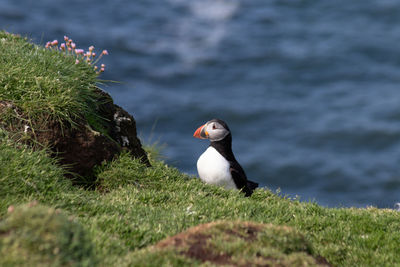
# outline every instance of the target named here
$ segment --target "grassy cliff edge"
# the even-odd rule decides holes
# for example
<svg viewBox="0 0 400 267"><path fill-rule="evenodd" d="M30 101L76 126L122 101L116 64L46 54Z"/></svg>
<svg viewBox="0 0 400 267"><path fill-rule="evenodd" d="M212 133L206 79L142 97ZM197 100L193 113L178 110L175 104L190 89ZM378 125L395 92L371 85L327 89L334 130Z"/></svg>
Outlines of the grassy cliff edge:
<svg viewBox="0 0 400 267"><path fill-rule="evenodd" d="M18 140L4 129L0 129L0 265L73 266L159 266L234 265L309 266L329 264L335 266L400 266L400 213L393 210L372 208L325 208L311 202L302 202L277 195L267 189L257 189L251 197L245 198L241 193L204 184L199 180L182 173L149 155L153 167L147 167L125 152L111 162L96 168L97 190L88 190L72 185L71 181L65 178L65 171L44 149L34 149L18 142L24 135L19 135ZM81 114L90 114L88 84L96 83L97 76L94 70L80 64L72 69L51 63L53 59L60 64L65 60L65 65L75 65L75 59L59 56L56 51L37 46L24 39L4 32L0 32L0 101L11 101L33 119L52 113L55 119L72 123ZM38 60L50 65L50 69L34 69ZM4 123L13 119L12 114L0 114L0 120ZM47 79L46 72L58 69L55 79ZM21 94L29 87L32 94ZM200 254L207 254L211 257L201 258ZM41 244L36 247L31 244Z"/></svg>

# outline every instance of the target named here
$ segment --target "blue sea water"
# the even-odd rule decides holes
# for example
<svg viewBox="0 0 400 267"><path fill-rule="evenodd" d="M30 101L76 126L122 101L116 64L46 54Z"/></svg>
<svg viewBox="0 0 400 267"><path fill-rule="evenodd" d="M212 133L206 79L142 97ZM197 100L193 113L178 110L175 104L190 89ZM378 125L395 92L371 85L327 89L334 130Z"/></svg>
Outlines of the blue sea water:
<svg viewBox="0 0 400 267"><path fill-rule="evenodd" d="M325 206L372 206L392 208L400 199L400 3L394 0L323 1L305 0L135 0L96 1L92 0L0 0L0 29L29 36L38 45L68 35L83 49L93 44L99 51L106 49L111 53L103 61L107 66L102 79L120 81L102 87L113 96L115 102L134 115L142 141L167 144L164 153L167 162L185 172L196 175L196 160L208 145L206 141L194 139L192 135L198 126L215 117L225 120L233 131L233 148L237 158L251 179L273 190L280 188L281 194L298 195L303 201L313 200Z"/></svg>

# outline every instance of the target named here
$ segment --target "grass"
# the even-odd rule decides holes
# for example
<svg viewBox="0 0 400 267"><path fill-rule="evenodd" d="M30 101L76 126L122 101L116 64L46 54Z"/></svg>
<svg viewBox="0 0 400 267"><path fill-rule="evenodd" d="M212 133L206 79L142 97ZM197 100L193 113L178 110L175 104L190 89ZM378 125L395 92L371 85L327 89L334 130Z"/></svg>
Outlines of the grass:
<svg viewBox="0 0 400 267"><path fill-rule="evenodd" d="M0 265L3 266L19 266L28 264L32 266L92 266L96 264L96 259L91 242L81 225L70 219L58 210L31 203L19 207L11 211L7 219L0 224Z"/></svg>
<svg viewBox="0 0 400 267"><path fill-rule="evenodd" d="M0 131L0 203L4 205L9 205L15 201L29 201L29 196L34 195L36 199L41 200L49 197L53 197L61 191L72 189L70 181L64 178L65 171L57 165L55 159L48 157L46 151L42 150L34 151L26 146L13 143L8 137L6 133Z"/></svg>
<svg viewBox="0 0 400 267"><path fill-rule="evenodd" d="M96 95L94 91L98 82L98 75L93 69L93 67L83 62L75 64L76 57L69 56L54 49L46 49L28 42L25 38L3 32L0 31L0 100L10 101L21 110L21 114L13 114L14 117L25 120L28 125L32 126L31 121L40 122L45 122L51 120L63 124L75 125L77 121L87 117L95 117Z"/></svg>
<svg viewBox="0 0 400 267"><path fill-rule="evenodd" d="M1 200L0 214L7 219L6 213L8 205L17 205L38 199L40 203L62 210L73 217L84 227L93 243L97 255L101 255L99 261L102 266L121 266L119 261L122 257L133 264L138 260L154 256L160 263L173 256L172 262L186 262L189 267L192 261L176 253L165 251L155 253L147 248L163 239L181 232L193 226L218 220L235 221L248 221L289 227L306 238L313 251L313 256L322 256L331 264L341 266L393 266L400 261L398 250L400 242L400 215L397 211L372 208L364 209L348 208L334 209L321 207L314 203L306 203L281 197L268 190L259 189L249 198L244 198L241 193L203 184L199 179L194 179L159 161L152 161L153 167L147 168L128 154L122 154L120 158L109 164L102 166L98 171L99 182L102 186L102 191L88 191L62 183L63 178L61 172L58 176L59 185L53 186L52 190L45 192L30 189L21 193L9 186L11 193ZM20 166L27 148L15 150L9 159L13 166ZM296 243L288 242L275 245L277 251L283 252L291 249ZM10 183L11 176L6 180L1 180L0 188L3 188L5 182ZM35 176L38 181L47 175ZM31 168L43 168L40 163ZM54 164L53 169L59 168Z"/></svg>
<svg viewBox="0 0 400 267"><path fill-rule="evenodd" d="M61 265L85 265L81 260L83 255L94 265L105 266L140 266L145 263L156 265L183 266L201 265L210 266L218 264L211 261L205 262L189 256L178 249L162 249L155 244L164 240L198 225L218 221L223 222L216 227L206 228L200 233L209 236L206 243L218 253L231 255L232 263L260 261L271 258L270 264L313 266L315 257L321 256L334 266L397 266L400 261L400 213L393 210L370 208L324 208L312 202L302 202L277 195L267 189L257 189L251 197L246 198L239 192L204 184L199 180L184 174L151 156L152 167L148 168L125 152L112 162L98 166L96 170L98 190L86 190L72 185L70 181L64 178L65 171L42 150L33 150L25 145L15 144L3 130L0 134L0 238L0 265L5 265L5 255L31 255L17 263L22 266L45 265L54 260ZM77 93L66 94L49 83L45 90L34 82L36 76L52 79L58 66L65 72L63 80L68 84L80 83L78 77L89 81L93 75L83 66L74 66L74 70L63 70L62 64L71 64L68 58L58 55L53 51L38 48L18 37L0 33L0 63L1 101L6 96L32 117L39 116L51 111L56 118L73 119L74 113L66 111L75 106L80 110L77 114L89 108L85 93L79 94L80 90L89 90L88 83L81 87L74 87ZM76 254L74 249L65 249L66 254L59 258L51 253L64 242L64 235L76 235L83 240L83 254ZM232 231L241 236L247 235L241 228L247 221L260 226L261 230L254 241L256 245L252 246L244 239L224 234ZM47 228L46 221L40 220L28 224L36 213L42 218L58 209L62 215L57 220L61 228ZM60 94L60 98L69 99L66 104L56 100L50 105L36 105L29 97L45 97L49 94L55 94L48 98L49 103ZM30 245L34 236L36 244L45 244L50 250L40 251ZM26 204L37 200L40 208L27 211ZM31 92L21 93L24 83L35 87ZM25 51L24 60L18 58L16 46ZM4 237L10 237L12 232L14 241L3 242ZM55 64L47 70L53 74L46 74L44 66ZM46 235L38 234L37 229L46 229ZM2 64L8 64L10 70L6 69ZM15 218L19 218L17 223L11 223ZM40 59L39 53L48 59ZM46 60L47 64L38 63Z"/></svg>
<svg viewBox="0 0 400 267"><path fill-rule="evenodd" d="M123 259L128 265L139 266L157 266L168 265L169 263L183 261L186 265L197 266L206 261L216 264L224 265L255 266L316 266L320 258L315 259L311 256L312 248L304 236L292 228L272 225L258 224L247 222L238 221L234 222L230 221L220 221L198 226L163 241L156 245L140 251L132 253ZM161 253L164 257L158 257Z"/></svg>

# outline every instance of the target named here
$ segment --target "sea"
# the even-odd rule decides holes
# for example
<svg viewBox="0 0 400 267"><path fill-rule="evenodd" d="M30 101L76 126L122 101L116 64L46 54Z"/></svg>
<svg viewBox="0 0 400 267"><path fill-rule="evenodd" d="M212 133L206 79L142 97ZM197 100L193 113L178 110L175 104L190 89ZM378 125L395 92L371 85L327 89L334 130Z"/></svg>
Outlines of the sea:
<svg viewBox="0 0 400 267"><path fill-rule="evenodd" d="M219 117L229 125L233 136L233 151L250 179L283 196L314 202L327 207L364 207L393 208L400 198L400 1L394 0L159 0L67 0L0 0L0 29L26 36L39 46L55 39L61 42L64 36L71 37L79 48L86 49L92 45L99 54L105 48L109 54L100 60L106 67L100 79L108 81L100 86L112 96L115 102L133 115L136 120L139 135L143 143L160 147L165 162L192 176L197 176L196 161L208 145L208 141L193 138L194 131L208 120Z"/></svg>

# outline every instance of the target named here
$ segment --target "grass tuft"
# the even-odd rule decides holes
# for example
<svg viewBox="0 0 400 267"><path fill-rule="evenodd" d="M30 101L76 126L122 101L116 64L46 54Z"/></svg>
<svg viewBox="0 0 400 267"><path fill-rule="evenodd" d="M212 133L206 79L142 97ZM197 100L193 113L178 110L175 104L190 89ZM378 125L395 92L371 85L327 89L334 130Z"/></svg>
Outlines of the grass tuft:
<svg viewBox="0 0 400 267"><path fill-rule="evenodd" d="M94 111L96 106L97 97L94 91L96 87L98 74L93 69L90 65L84 63L76 64L76 60L74 56L67 55L56 50L46 49L28 42L26 38L24 38L4 32L0 32L0 100L10 101L20 109L22 114L13 114L19 119L27 120L28 125L32 125L31 121L44 123L50 120L57 122L62 125L67 124L67 126L74 125L80 120L89 116L95 117Z"/></svg>
<svg viewBox="0 0 400 267"><path fill-rule="evenodd" d="M94 266L96 260L93 251L93 246L81 226L65 215L58 210L33 203L10 209L8 215L4 220L0 222L0 266Z"/></svg>
<svg viewBox="0 0 400 267"><path fill-rule="evenodd" d="M55 197L61 192L66 192L71 190L71 182L64 178L65 171L61 167L56 164L56 160L48 156L44 150L34 150L24 145L17 145L10 140L4 132L0 132L0 216L8 205L30 200L34 198L39 200Z"/></svg>
<svg viewBox="0 0 400 267"><path fill-rule="evenodd" d="M134 159L130 156L129 152L122 152L118 157L108 164L105 163L97 169L97 179L96 183L99 189L107 192L111 190L124 187L128 185L135 185L142 186L139 182L142 178L146 172L147 168L146 166L142 164L140 159Z"/></svg>
<svg viewBox="0 0 400 267"><path fill-rule="evenodd" d="M250 222L232 221L220 221L211 223L199 225L172 237L167 238L156 245L143 250L131 253L121 261L121 266L164 266L172 263L179 262L187 266L192 265L209 265L262 266L311 266L326 265L326 261L321 257L313 257L310 244L302 234L296 230L290 227L286 227L269 224L258 224Z"/></svg>

